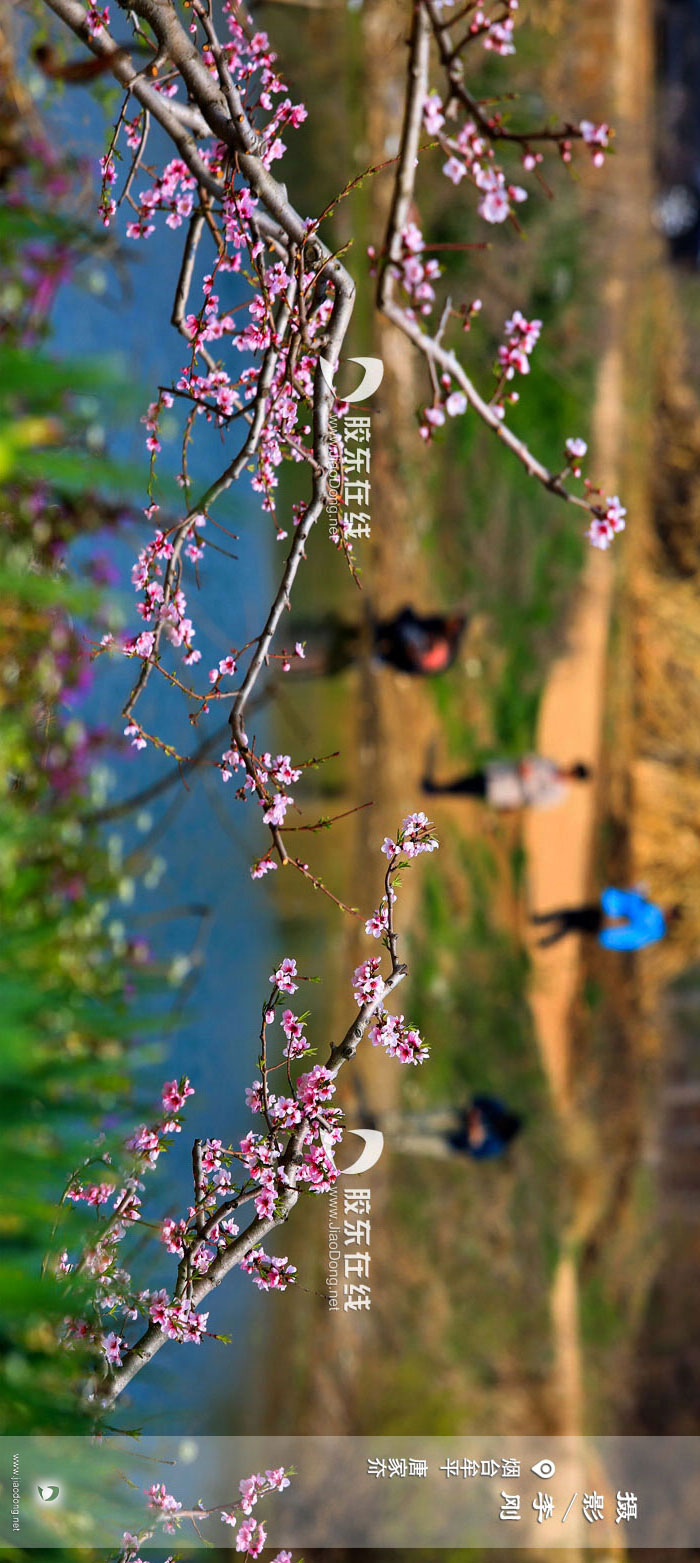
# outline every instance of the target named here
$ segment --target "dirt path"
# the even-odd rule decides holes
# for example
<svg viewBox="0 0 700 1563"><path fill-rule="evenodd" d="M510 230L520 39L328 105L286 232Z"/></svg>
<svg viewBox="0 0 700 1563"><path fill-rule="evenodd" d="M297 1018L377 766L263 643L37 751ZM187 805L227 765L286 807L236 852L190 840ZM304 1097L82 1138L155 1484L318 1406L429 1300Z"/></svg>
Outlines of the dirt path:
<svg viewBox="0 0 700 1563"><path fill-rule="evenodd" d="M610 274L604 297L607 347L599 365L594 414L592 468L605 493L616 493L625 473L625 415L628 327L648 250L647 149L650 122L651 30L648 0L621 0L615 11L611 101L621 155L614 176L614 232L610 232ZM555 663L542 701L537 738L538 751L561 760L583 760L598 773L602 746L606 683L605 672L615 564L613 555L590 553L564 655ZM573 789L562 807L526 818L525 843L528 856L530 909L537 912L586 902L592 895L591 875L596 817L596 782ZM576 1061L572 1054L572 1017L581 982L581 941L575 937L542 951L531 941L533 964L531 1006L543 1063L572 1157L577 1155L578 1127L575 1103ZM583 1355L580 1335L578 1270L573 1250L596 1214L589 1190L581 1194L554 1275L551 1298L555 1382L561 1431L572 1434L585 1430Z"/></svg>
<svg viewBox="0 0 700 1563"><path fill-rule="evenodd" d="M593 785L572 786L563 804L552 811L531 812L525 820L524 839L528 857L530 908L537 912L584 903L591 896L590 873L596 812L596 782L600 761L605 690L605 667L615 556L591 550L568 636L568 650L554 664L541 705L537 736L538 752L562 760L582 760L594 770ZM550 949L540 950L531 938L534 973L530 1004L555 1106L564 1115L571 1109L574 1072L570 1055L570 1015L580 982L580 939L570 937ZM617 486L622 435L622 361L619 343L612 342L600 367L595 408L593 445L595 469L608 493ZM609 306L612 315L621 291L616 285Z"/></svg>

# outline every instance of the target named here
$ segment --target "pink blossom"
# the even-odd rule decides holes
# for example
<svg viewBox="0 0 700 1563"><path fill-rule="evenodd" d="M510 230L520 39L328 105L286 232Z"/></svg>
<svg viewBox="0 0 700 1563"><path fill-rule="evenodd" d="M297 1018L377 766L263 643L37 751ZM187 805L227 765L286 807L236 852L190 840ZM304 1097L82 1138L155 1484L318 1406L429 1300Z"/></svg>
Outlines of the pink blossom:
<svg viewBox="0 0 700 1563"><path fill-rule="evenodd" d="M254 1202L257 1215L262 1219L272 1216L275 1208L275 1196L273 1191L269 1189L263 1189L255 1198Z"/></svg>
<svg viewBox="0 0 700 1563"><path fill-rule="evenodd" d="M398 1058L401 1063L422 1064L429 1055L429 1050L416 1029L405 1025L403 1015L394 1016L381 1012L375 1020L370 1029L369 1035L372 1046L382 1046L389 1056Z"/></svg>
<svg viewBox="0 0 700 1563"><path fill-rule="evenodd" d="M297 1018L290 1009L286 1009L281 1016L282 1026L287 1040L287 1044L283 1051L286 1058L290 1059L300 1056L309 1049L309 1043L304 1034L304 1020Z"/></svg>
<svg viewBox="0 0 700 1563"><path fill-rule="evenodd" d="M283 1491L290 1485L290 1481L287 1476L284 1467L265 1470L265 1475L268 1483L277 1491Z"/></svg>
<svg viewBox="0 0 700 1563"><path fill-rule="evenodd" d="M295 958L285 958L275 972L268 978L280 991L292 994L297 990L298 984L292 980L297 976L297 968Z"/></svg>
<svg viewBox="0 0 700 1563"><path fill-rule="evenodd" d="M389 923L387 898L383 897L378 908L365 923L365 932L375 938L381 937L388 929ZM392 906L396 900L396 893L390 889L389 896Z"/></svg>
<svg viewBox="0 0 700 1563"><path fill-rule="evenodd" d="M122 1359L121 1352L122 1348L125 1344L123 1338L112 1331L102 1337L102 1348L107 1361L118 1366L121 1365Z"/></svg>
<svg viewBox="0 0 700 1563"><path fill-rule="evenodd" d="M412 858L422 853L437 850L439 844L434 834L434 827L423 811L417 811L404 818L398 836L398 849L408 857Z"/></svg>
<svg viewBox="0 0 700 1563"><path fill-rule="evenodd" d="M197 1313L192 1302L186 1298L180 1298L165 1308L165 1317L161 1326L168 1338L183 1344L188 1343L199 1344L205 1332L209 1313Z"/></svg>
<svg viewBox="0 0 700 1563"><path fill-rule="evenodd" d="M253 1559L258 1558L264 1547L266 1538L266 1532L263 1524L257 1524L251 1519L247 1519L242 1522L236 1537L236 1550L248 1553Z"/></svg>
<svg viewBox="0 0 700 1563"><path fill-rule="evenodd" d="M579 129L585 143L593 148L593 161L596 166L601 166L604 161L602 149L609 147L610 127L604 122L597 124L588 120L580 121Z"/></svg>
<svg viewBox="0 0 700 1563"><path fill-rule="evenodd" d="M605 518L593 518L587 531L586 535L594 547L601 550L606 550L614 538L614 530Z"/></svg>
<svg viewBox="0 0 700 1563"><path fill-rule="evenodd" d="M515 53L515 47L512 36L514 25L512 17L508 17L503 21L492 21L487 24L486 34L483 41L483 45L485 50L494 52L502 56L507 56Z"/></svg>
<svg viewBox="0 0 700 1563"><path fill-rule="evenodd" d="M321 1065L315 1065L311 1071L298 1077L296 1090L298 1099L307 1113L316 1111L319 1106L329 1101L335 1092L335 1083L327 1068Z"/></svg>
<svg viewBox="0 0 700 1563"><path fill-rule="evenodd" d="M616 533L624 529L626 512L617 496L606 498L604 514L593 517L586 535L594 547L604 550L609 547Z"/></svg>
<svg viewBox="0 0 700 1563"><path fill-rule="evenodd" d="M260 1247L249 1253L241 1262L241 1269L252 1277L255 1285L261 1290L285 1290L288 1285L293 1284L296 1267L290 1264L287 1258L268 1257Z"/></svg>
<svg viewBox="0 0 700 1563"><path fill-rule="evenodd" d="M384 990L384 981L379 973L380 957L376 956L370 958L359 965L353 975L353 991L358 1004L363 1005L380 997Z"/></svg>
<svg viewBox="0 0 700 1563"><path fill-rule="evenodd" d="M623 530L625 526L626 509L623 508L618 496L605 498L605 518L611 526L614 533Z"/></svg>
<svg viewBox="0 0 700 1563"><path fill-rule="evenodd" d="M480 215L489 223L496 224L504 222L510 214L510 203L503 187L497 186L486 191L477 205L477 209Z"/></svg>
<svg viewBox="0 0 700 1563"><path fill-rule="evenodd" d="M259 879L265 876L269 872L277 869L277 863L269 857L264 857L252 865L250 872L253 879Z"/></svg>
<svg viewBox="0 0 700 1563"><path fill-rule="evenodd" d="M451 180L453 184L457 185L466 174L466 169L465 165L452 155L443 166L443 172L447 178Z"/></svg>
<svg viewBox="0 0 700 1563"><path fill-rule="evenodd" d="M173 1495L168 1493L163 1483L155 1483L144 1492L149 1501L148 1507L153 1510L157 1510L169 1514L176 1514L182 1507L182 1503L175 1499Z"/></svg>
<svg viewBox="0 0 700 1563"><path fill-rule="evenodd" d="M423 116L426 132L432 136L438 134L445 122L440 96L435 90L425 96L423 107Z"/></svg>
<svg viewBox="0 0 700 1563"><path fill-rule="evenodd" d="M294 802L292 795L279 793L268 806L264 808L263 817L263 822L278 828L283 824L288 807Z"/></svg>
<svg viewBox="0 0 700 1563"><path fill-rule="evenodd" d="M184 1249L183 1238L186 1231L186 1224L184 1220L177 1222L172 1218L166 1218L162 1223L160 1232L161 1240L169 1252L179 1257L184 1257Z"/></svg>
<svg viewBox="0 0 700 1563"><path fill-rule="evenodd" d="M188 1077L182 1077L179 1083L175 1080L165 1083L162 1093L162 1104L165 1109L172 1112L178 1112L184 1105L187 1098L195 1094L194 1089L191 1085Z"/></svg>

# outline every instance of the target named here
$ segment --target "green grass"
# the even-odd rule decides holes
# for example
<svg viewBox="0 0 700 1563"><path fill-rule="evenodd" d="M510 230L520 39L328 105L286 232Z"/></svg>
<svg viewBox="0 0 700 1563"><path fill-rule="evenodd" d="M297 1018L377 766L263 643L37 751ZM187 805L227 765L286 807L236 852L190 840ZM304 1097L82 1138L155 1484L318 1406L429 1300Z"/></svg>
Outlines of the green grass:
<svg viewBox="0 0 700 1563"><path fill-rule="evenodd" d="M566 615L585 555L584 524L579 514L546 492L471 414L453 423L442 443L432 477L434 523L427 541L432 570L446 600L464 600L487 619L487 643L482 676L475 683L475 695L486 708L490 736L487 744L513 754L533 743L543 680L552 656L561 646ZM536 224L531 242L540 262L529 297L522 287L508 296L544 322L543 335L533 354L531 374L517 385L522 399L508 411L508 425L551 470L561 469L565 439L573 434L588 436L585 410L590 406L595 358L587 325L591 307L586 274L578 259L573 215L565 210L560 225L554 220L538 234ZM453 683L446 682L436 697L454 749L465 758L477 759L465 729L464 714ZM468 340L472 361L487 365L494 359L501 319L493 306L484 333L479 323ZM572 283L562 298L556 280L566 268ZM488 367L478 380L482 389L489 389Z"/></svg>
<svg viewBox="0 0 700 1563"><path fill-rule="evenodd" d="M475 1091L499 1095L524 1117L523 1131L503 1161L483 1164L458 1161L448 1164L393 1156L389 1212L383 1217L396 1253L416 1253L416 1274L408 1298L380 1276L378 1306L403 1342L400 1364L393 1356L390 1370L375 1360L371 1378L363 1387L363 1414L376 1431L414 1432L418 1404L422 1432L443 1435L508 1425L513 1391L529 1394L535 1430L537 1402L550 1368L548 1290L558 1250L562 1202L556 1186L556 1137L526 999L528 963L521 946L492 919L490 898L496 867L488 847L472 843L463 847L459 865L470 885L470 907L466 919L457 916L444 875L432 863L425 872L419 928L412 941L407 1012L432 1044L432 1055L419 1080L410 1075L404 1093L407 1111L425 1104L465 1103ZM440 1330L431 1327L432 1308L440 1311ZM440 1300L444 1287L450 1297L449 1311ZM444 850L460 850L450 841Z"/></svg>

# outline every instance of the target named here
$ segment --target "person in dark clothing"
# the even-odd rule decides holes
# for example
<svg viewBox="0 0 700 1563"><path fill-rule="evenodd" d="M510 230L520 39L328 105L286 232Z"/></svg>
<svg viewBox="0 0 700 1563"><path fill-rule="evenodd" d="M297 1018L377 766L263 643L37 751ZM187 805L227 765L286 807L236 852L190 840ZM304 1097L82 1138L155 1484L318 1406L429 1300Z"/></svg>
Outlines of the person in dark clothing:
<svg viewBox="0 0 700 1563"><path fill-rule="evenodd" d="M296 676L314 675L327 676L339 673L360 659L363 652L382 664L409 675L431 676L450 668L455 660L468 619L465 613L443 614L422 614L407 606L389 618L370 621L369 626L353 625L330 616L324 622L295 626L290 638L305 643L305 657L294 669Z"/></svg>
<svg viewBox="0 0 700 1563"><path fill-rule="evenodd" d="M483 1095L474 1097L468 1108L464 1110L459 1126L447 1139L453 1149L477 1159L492 1158L502 1154L521 1129L522 1120L498 1099Z"/></svg>
<svg viewBox="0 0 700 1563"><path fill-rule="evenodd" d="M450 615L419 615L408 605L390 620L376 623L374 629L374 655L381 661L399 671L416 675L432 675L451 667L456 657L468 617L462 613Z"/></svg>
<svg viewBox="0 0 700 1563"><path fill-rule="evenodd" d="M563 908L546 913L535 914L531 915L531 922L540 925L553 923L552 929L537 940L538 946L543 948L553 945L570 932L578 932L586 934L598 935L603 925L604 915L600 904L592 904L574 908Z"/></svg>
<svg viewBox="0 0 700 1563"><path fill-rule="evenodd" d="M681 916L681 907L674 906L664 911L638 890L606 887L597 903L532 915L530 920L536 924L554 923L554 927L537 941L540 947L549 947L569 933L577 932L596 936L605 948L627 951L637 950L662 939L668 931L668 926Z"/></svg>
<svg viewBox="0 0 700 1563"><path fill-rule="evenodd" d="M473 1159L494 1159L504 1152L523 1126L521 1118L496 1097L477 1095L463 1109L443 1108L417 1114L387 1114L380 1123L389 1145L398 1151L416 1156L448 1160L457 1155L466 1155Z"/></svg>

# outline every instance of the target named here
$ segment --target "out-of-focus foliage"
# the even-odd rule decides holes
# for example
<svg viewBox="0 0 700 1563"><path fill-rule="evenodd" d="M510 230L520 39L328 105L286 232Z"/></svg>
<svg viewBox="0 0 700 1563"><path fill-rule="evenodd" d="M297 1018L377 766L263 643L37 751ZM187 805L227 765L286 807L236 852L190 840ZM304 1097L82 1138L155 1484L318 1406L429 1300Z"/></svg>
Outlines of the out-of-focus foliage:
<svg viewBox="0 0 700 1563"><path fill-rule="evenodd" d="M6 40L0 30L3 69L0 93L0 176L3 204L0 220L0 894L0 1050L3 1088L0 1094L0 1233L5 1251L0 1278L0 1431L18 1434L40 1431L77 1432L88 1415L79 1402L87 1364L77 1349L67 1350L61 1338L67 1299L54 1262L60 1247L80 1248L90 1236L90 1220L60 1201L68 1180L100 1133L111 1134L110 1116L128 1093L128 1049L140 951L114 932L109 913L119 871L93 829L82 824L94 759L108 740L80 719L80 701L92 674L80 624L99 621L101 594L99 566L86 585L71 579L66 558L71 539L113 521L121 511L100 497L115 471L89 447L90 409L80 398L105 387L105 374L51 360L45 343L54 290L71 271L74 241L84 250L87 235L78 222L53 215L53 196L68 192L73 171L65 171L42 135L14 73ZM71 1310L80 1305L80 1281L71 1280Z"/></svg>

